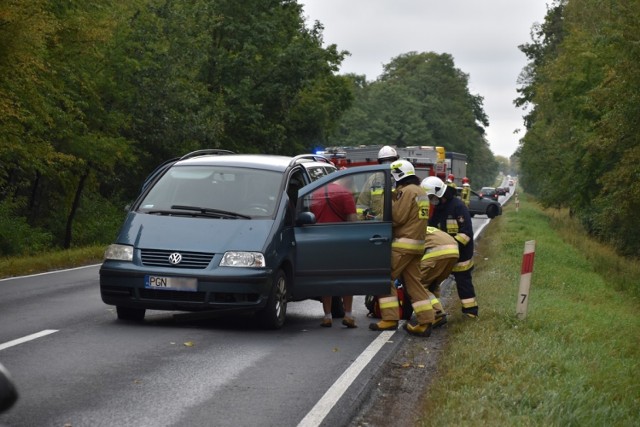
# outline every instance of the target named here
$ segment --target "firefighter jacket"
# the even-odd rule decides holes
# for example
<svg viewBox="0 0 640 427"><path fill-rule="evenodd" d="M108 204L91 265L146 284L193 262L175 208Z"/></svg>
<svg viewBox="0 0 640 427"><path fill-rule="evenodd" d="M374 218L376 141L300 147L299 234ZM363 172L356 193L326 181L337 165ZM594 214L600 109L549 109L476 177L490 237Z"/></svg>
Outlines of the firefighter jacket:
<svg viewBox="0 0 640 427"><path fill-rule="evenodd" d="M364 185L356 203L358 207L358 215L360 219L372 219L372 217L383 219L384 199L384 175L381 173L371 174Z"/></svg>
<svg viewBox="0 0 640 427"><path fill-rule="evenodd" d="M456 267L458 270L465 267L471 268L474 248L473 241L473 227L470 214L463 201L457 197L453 197L449 200L445 199L441 199L440 204L436 205L433 211L433 214L429 221L429 225L436 227L446 232L450 235L458 242L459 250L459 261Z"/></svg>
<svg viewBox="0 0 640 427"><path fill-rule="evenodd" d="M424 241L429 212L429 205L426 193L421 187L415 184L404 185L398 186L393 194L392 201L392 223L393 233L392 250L405 253L423 254L424 250Z"/></svg>
<svg viewBox="0 0 640 427"><path fill-rule="evenodd" d="M469 207L470 203L470 199L471 193L470 187L467 185L463 185L462 189L461 190L461 198L467 207Z"/></svg>
<svg viewBox="0 0 640 427"><path fill-rule="evenodd" d="M424 254L421 260L436 260L452 258L459 259L459 249L457 241L447 233L435 227L427 226L425 235Z"/></svg>

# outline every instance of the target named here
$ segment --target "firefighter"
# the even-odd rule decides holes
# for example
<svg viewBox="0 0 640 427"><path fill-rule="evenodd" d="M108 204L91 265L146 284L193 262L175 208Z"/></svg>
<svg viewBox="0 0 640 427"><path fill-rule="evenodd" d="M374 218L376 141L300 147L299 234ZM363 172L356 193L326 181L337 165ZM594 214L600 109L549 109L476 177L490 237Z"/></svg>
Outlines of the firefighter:
<svg viewBox="0 0 640 427"><path fill-rule="evenodd" d="M367 220L378 219L382 219L384 200L384 177L381 173L371 175L364 185L356 202L360 219ZM378 153L378 164L390 163L399 159L397 152L392 146L383 146Z"/></svg>
<svg viewBox="0 0 640 427"><path fill-rule="evenodd" d="M462 183L461 198L462 200L468 208L470 204L470 200L471 192L469 180L466 176L462 178Z"/></svg>
<svg viewBox="0 0 640 427"><path fill-rule="evenodd" d="M370 323L370 329L376 331L393 330L397 329L399 320L399 302L396 288L393 284L397 278L402 280L411 300L413 309L418 322L416 326L406 323L405 327L408 333L415 335L428 337L431 333L432 326L435 321L435 314L431 303L431 299L421 281L420 263L424 250L424 241L428 217L428 200L424 191L420 186L420 180L415 174L415 169L409 161L403 160L397 160L391 164L391 173L396 183L396 187L392 200L392 227L393 233L391 263L391 273L390 294L379 299L382 320L376 323Z"/></svg>
<svg viewBox="0 0 640 427"><path fill-rule="evenodd" d="M446 314L439 300L440 292L440 284L449 277L453 268L458 261L459 255L459 250L458 245L455 239L447 233L435 227L427 226L426 230L424 250L420 266L421 272L421 281L423 285L427 290L431 299L431 304L435 312L435 320L433 327L439 327L446 323Z"/></svg>
<svg viewBox="0 0 640 427"><path fill-rule="evenodd" d="M429 201L434 207L432 216L429 220L429 225L436 227L448 233L458 242L459 250L459 258L452 271L456 284L458 295L461 301L463 315L472 318L478 318L478 306L475 291L472 280L473 258L474 245L473 238L473 227L470 214L466 206L456 195L456 189L445 184L438 177L428 177L422 181L421 185L428 195Z"/></svg>
<svg viewBox="0 0 640 427"><path fill-rule="evenodd" d="M446 181L447 185L451 186L455 188L456 188L455 180L455 176L453 174L449 174Z"/></svg>

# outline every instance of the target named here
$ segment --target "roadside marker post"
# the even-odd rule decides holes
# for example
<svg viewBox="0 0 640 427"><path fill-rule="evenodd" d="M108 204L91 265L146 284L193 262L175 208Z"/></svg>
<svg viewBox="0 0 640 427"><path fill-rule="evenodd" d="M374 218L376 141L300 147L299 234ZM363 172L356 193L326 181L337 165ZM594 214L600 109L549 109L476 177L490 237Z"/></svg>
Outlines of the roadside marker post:
<svg viewBox="0 0 640 427"><path fill-rule="evenodd" d="M535 251L535 240L525 242L521 271L521 275L516 310L516 316L520 319L525 319L527 315L528 304L531 280L533 270Z"/></svg>
<svg viewBox="0 0 640 427"><path fill-rule="evenodd" d="M519 210L519 199L517 193L515 193L515 202L516 212L520 211Z"/></svg>

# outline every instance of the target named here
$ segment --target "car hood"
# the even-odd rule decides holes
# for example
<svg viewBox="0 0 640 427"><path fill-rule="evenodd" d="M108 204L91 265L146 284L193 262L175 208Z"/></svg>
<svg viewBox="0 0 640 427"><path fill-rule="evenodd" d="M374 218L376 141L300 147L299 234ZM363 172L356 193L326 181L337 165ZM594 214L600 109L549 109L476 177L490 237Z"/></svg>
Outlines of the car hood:
<svg viewBox="0 0 640 427"><path fill-rule="evenodd" d="M222 252L230 250L263 251L274 224L273 219L224 219L197 217L165 216L130 212L119 234L118 243L132 245L137 248L190 251L205 252Z"/></svg>

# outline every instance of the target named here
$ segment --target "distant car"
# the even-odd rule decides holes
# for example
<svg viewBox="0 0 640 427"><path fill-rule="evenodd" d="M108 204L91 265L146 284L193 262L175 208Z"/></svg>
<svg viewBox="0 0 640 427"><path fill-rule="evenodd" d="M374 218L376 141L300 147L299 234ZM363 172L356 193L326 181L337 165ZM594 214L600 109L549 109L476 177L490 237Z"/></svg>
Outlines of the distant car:
<svg viewBox="0 0 640 427"><path fill-rule="evenodd" d="M497 192L495 187L482 187L478 193L480 196L490 198L496 200L498 199L499 195Z"/></svg>
<svg viewBox="0 0 640 427"><path fill-rule="evenodd" d="M509 191L508 187L497 187L496 189L496 193L500 196L506 195Z"/></svg>
<svg viewBox="0 0 640 427"><path fill-rule="evenodd" d="M485 215L489 218L492 219L502 214L502 208L501 204L494 199L490 197L483 196L476 192L471 190L470 198L469 211L471 216L480 215ZM460 194L461 190L459 187L458 194Z"/></svg>
<svg viewBox="0 0 640 427"><path fill-rule="evenodd" d="M508 186L511 187L515 186L514 185L514 180L509 180L508 182Z"/></svg>

